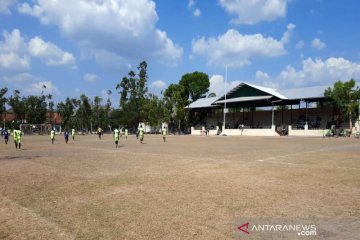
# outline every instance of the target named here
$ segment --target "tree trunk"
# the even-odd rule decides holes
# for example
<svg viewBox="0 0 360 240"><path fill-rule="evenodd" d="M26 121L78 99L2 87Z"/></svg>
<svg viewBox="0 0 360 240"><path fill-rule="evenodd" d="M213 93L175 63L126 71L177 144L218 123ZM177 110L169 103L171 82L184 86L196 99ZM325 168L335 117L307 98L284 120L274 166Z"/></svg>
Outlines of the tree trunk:
<svg viewBox="0 0 360 240"><path fill-rule="evenodd" d="M349 116L349 122L350 132L349 130L351 136L352 130L352 115L350 111Z"/></svg>

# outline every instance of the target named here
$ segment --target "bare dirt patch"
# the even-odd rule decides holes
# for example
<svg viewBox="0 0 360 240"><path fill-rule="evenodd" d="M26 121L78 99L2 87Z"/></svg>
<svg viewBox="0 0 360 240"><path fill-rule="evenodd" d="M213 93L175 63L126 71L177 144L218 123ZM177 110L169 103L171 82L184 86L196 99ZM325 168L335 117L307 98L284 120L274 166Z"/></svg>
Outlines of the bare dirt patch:
<svg viewBox="0 0 360 240"><path fill-rule="evenodd" d="M140 144L134 136L120 140L121 147L116 150L111 135L105 135L101 141L95 136L77 136L76 141L65 144L62 138L58 137L53 146L48 136L23 136L23 150L18 150L11 144L0 146L0 239L234 239L239 239L237 225L240 219L261 217L293 219L304 219L326 218L334 220L341 219L360 219L360 140L351 138L327 139L318 138L260 137L216 137L170 136L165 144L160 135L145 135L145 144ZM337 233L327 231L315 239L338 239ZM351 236L359 236L360 232L352 229Z"/></svg>

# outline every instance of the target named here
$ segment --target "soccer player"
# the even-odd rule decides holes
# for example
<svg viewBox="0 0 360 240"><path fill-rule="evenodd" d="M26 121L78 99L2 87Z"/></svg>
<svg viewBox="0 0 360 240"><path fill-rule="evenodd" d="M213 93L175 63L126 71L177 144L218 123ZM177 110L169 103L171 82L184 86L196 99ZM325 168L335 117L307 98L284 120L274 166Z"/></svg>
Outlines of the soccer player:
<svg viewBox="0 0 360 240"><path fill-rule="evenodd" d="M103 130L99 127L97 131L99 139L100 141L101 139L102 131Z"/></svg>
<svg viewBox="0 0 360 240"><path fill-rule="evenodd" d="M19 130L15 129L13 134L14 136L14 141L16 149L18 148L21 149L21 140L22 132Z"/></svg>
<svg viewBox="0 0 360 240"><path fill-rule="evenodd" d="M116 148L118 148L119 137L119 133L120 134L118 129L116 127L114 130L114 139Z"/></svg>
<svg viewBox="0 0 360 240"><path fill-rule="evenodd" d="M6 145L8 143L9 137L9 133L7 129L5 129L4 132L4 138Z"/></svg>
<svg viewBox="0 0 360 240"><path fill-rule="evenodd" d="M144 135L144 130L142 126L141 124L139 130L138 128L141 145L143 143Z"/></svg>
<svg viewBox="0 0 360 240"><path fill-rule="evenodd" d="M165 126L164 127L162 130L163 142L166 142L167 130Z"/></svg>
<svg viewBox="0 0 360 240"><path fill-rule="evenodd" d="M65 129L64 136L66 145L67 144L68 144L69 137L69 133L67 129Z"/></svg>
<svg viewBox="0 0 360 240"><path fill-rule="evenodd" d="M72 138L74 142L75 139L75 129L73 128L71 132Z"/></svg>
<svg viewBox="0 0 360 240"><path fill-rule="evenodd" d="M119 131L120 135L120 138L122 138L124 133L123 134L123 129L122 127Z"/></svg>
<svg viewBox="0 0 360 240"><path fill-rule="evenodd" d="M125 129L125 137L127 141L128 132L128 129Z"/></svg>
<svg viewBox="0 0 360 240"><path fill-rule="evenodd" d="M55 138L55 131L53 128L50 133L51 140L52 144L54 144Z"/></svg>

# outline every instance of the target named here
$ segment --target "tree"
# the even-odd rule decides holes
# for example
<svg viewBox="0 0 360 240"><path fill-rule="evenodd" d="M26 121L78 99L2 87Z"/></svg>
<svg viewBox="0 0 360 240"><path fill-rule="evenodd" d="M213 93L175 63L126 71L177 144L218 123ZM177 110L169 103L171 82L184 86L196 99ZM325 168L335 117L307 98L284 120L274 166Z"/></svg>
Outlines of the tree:
<svg viewBox="0 0 360 240"><path fill-rule="evenodd" d="M0 89L0 114L2 114L6 111L5 104L7 102L7 98L5 96L6 92L7 94L8 88L4 87L5 88Z"/></svg>
<svg viewBox="0 0 360 240"><path fill-rule="evenodd" d="M149 94L149 97L146 99L145 104L145 110L147 114L146 119L148 123L152 126L157 126L161 125L161 123L169 119L165 117L165 107L164 100L159 99L156 95L152 94Z"/></svg>
<svg viewBox="0 0 360 240"><path fill-rule="evenodd" d="M131 70L128 75L122 78L121 82L116 85L116 89L119 90L120 98L121 123L129 126L136 127L138 123L142 121L146 121L146 116L147 114L145 110L148 89L147 88L147 78L148 80L147 72L147 63L144 61L139 64L137 74Z"/></svg>
<svg viewBox="0 0 360 240"><path fill-rule="evenodd" d="M182 85L185 89L185 94L188 100L190 98L192 102L193 102L200 98L206 97L205 93L208 92L210 84L208 75L202 72L198 72L196 71L192 73L188 73L184 75L183 75L178 85Z"/></svg>
<svg viewBox="0 0 360 240"><path fill-rule="evenodd" d="M50 93L47 97L48 101L49 100L48 105L49 117L49 121L51 125L52 123L52 122L54 115L54 107L55 105L53 100L52 102L52 96Z"/></svg>
<svg viewBox="0 0 360 240"><path fill-rule="evenodd" d="M109 123L109 112L111 104L111 102L109 103L108 101L107 104L105 106L101 105L102 100L103 99L98 96L94 96L94 101L92 105L92 121L95 125L95 126L103 128L107 127Z"/></svg>
<svg viewBox="0 0 360 240"><path fill-rule="evenodd" d="M78 112L77 110L76 115L79 120L81 124L81 128L84 128L89 129L91 125L92 113L91 105L90 100L85 94L81 94L80 98L80 102Z"/></svg>
<svg viewBox="0 0 360 240"><path fill-rule="evenodd" d="M94 104L92 106L92 121L96 126L100 127L101 125L101 108L102 108L101 106L102 98L98 97L100 96L95 96L94 99Z"/></svg>
<svg viewBox="0 0 360 240"><path fill-rule="evenodd" d="M186 125L186 122L187 112L185 108L189 103L186 93L185 87L183 85L177 84L170 84L168 88L164 91L164 94L165 106L169 115L168 118L169 118L171 122L175 123L179 132L181 131L181 127L182 125ZM166 116L166 111L164 115Z"/></svg>
<svg viewBox="0 0 360 240"><path fill-rule="evenodd" d="M355 80L351 79L350 81L346 82L337 81L334 85L333 88L329 87L329 88L325 90L324 95L327 98L340 110L349 118L350 134L352 130L352 117L355 115L358 104L358 99L360 99L360 91L359 87L355 87Z"/></svg>
<svg viewBox="0 0 360 240"><path fill-rule="evenodd" d="M8 98L7 102L12 109L15 116L15 120L16 122L20 120L23 121L25 118L25 110L26 112L25 105L25 98L21 98L20 96L20 92L19 90L15 90L13 94Z"/></svg>
<svg viewBox="0 0 360 240"><path fill-rule="evenodd" d="M28 96L28 97L24 99L24 102L26 117L27 122L33 124L42 124L45 122L46 118L47 107L46 98L43 94L42 96Z"/></svg>
<svg viewBox="0 0 360 240"><path fill-rule="evenodd" d="M59 104L58 102L57 109L62 119L62 126L65 127L69 127L69 128L74 126L74 122L73 119L75 112L75 103L77 102L76 99L70 99L69 97L67 98L66 98L65 102L61 102Z"/></svg>
<svg viewBox="0 0 360 240"><path fill-rule="evenodd" d="M111 110L110 109L112 104L111 102L111 98L110 100L112 92L111 90L107 90L107 101L106 105L107 109Z"/></svg>
<svg viewBox="0 0 360 240"><path fill-rule="evenodd" d="M43 124L46 120L46 116L48 109L48 105L50 108L50 118L52 117L51 110L53 110L53 105L54 105L52 101L50 101L52 98L52 94L44 95L45 88L46 90L46 85L43 85L42 88L41 96L36 96L32 95L25 98L24 99L25 110L26 118L27 122L33 124ZM49 100L49 103L46 101Z"/></svg>

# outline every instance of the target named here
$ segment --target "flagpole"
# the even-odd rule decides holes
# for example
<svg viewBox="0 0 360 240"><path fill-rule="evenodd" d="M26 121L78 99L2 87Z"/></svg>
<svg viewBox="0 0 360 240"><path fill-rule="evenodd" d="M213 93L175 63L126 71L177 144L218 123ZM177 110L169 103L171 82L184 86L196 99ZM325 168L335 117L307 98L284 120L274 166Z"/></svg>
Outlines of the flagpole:
<svg viewBox="0 0 360 240"><path fill-rule="evenodd" d="M226 127L226 98L227 90L226 86L227 82L227 63L225 66L225 80L224 84L225 84L224 90L225 88L224 93L225 97L224 108L224 112L223 110L224 114L223 129L224 131Z"/></svg>

